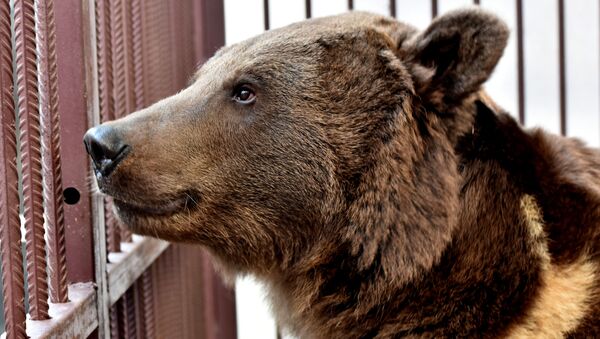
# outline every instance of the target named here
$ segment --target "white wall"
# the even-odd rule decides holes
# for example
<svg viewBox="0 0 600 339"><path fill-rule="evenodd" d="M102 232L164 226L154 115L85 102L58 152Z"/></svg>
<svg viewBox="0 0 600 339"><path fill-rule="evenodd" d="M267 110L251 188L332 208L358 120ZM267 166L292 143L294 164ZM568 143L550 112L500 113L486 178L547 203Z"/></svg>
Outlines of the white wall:
<svg viewBox="0 0 600 339"><path fill-rule="evenodd" d="M600 146L600 91L599 76L600 72L598 0L565 0L566 73L567 107L567 134L581 138L593 145ZM526 126L541 126L553 132L559 132L558 4L556 0L523 0L525 83ZM517 61L516 34L516 15L515 2L506 0L481 0L481 6L494 12L506 21L512 32L505 53L492 77L485 85L492 97L514 116L518 115ZM244 279L237 283L238 320L239 337L243 339L266 338L275 338L275 325L263 300L263 293L255 281ZM226 40L229 45L263 32L263 0L225 0L226 30ZM270 26L276 28L304 19L305 11L304 0L269 0ZM398 19L412 24L420 28L425 28L431 19L431 1L396 0L396 10ZM336 14L347 10L347 0L312 0L312 16L317 17ZM388 0L354 0L355 10L364 10L384 14L390 13ZM438 0L439 5L438 14L470 4L471 0Z"/></svg>

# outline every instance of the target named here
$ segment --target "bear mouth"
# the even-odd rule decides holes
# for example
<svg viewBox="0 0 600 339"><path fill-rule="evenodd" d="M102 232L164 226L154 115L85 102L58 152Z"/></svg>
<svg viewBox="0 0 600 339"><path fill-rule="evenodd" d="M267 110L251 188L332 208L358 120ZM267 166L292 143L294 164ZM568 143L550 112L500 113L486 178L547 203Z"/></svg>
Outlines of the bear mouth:
<svg viewBox="0 0 600 339"><path fill-rule="evenodd" d="M135 202L122 200L117 198L112 199L119 214L123 213L127 214L140 215L159 217L168 217L185 210L192 210L197 204L198 198L194 195L187 193L175 199L152 202L142 204Z"/></svg>

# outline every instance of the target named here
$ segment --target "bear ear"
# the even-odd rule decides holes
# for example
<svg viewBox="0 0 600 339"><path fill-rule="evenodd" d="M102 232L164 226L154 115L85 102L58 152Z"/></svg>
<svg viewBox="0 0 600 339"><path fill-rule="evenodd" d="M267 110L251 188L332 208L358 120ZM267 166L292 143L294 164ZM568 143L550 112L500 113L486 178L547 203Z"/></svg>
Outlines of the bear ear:
<svg viewBox="0 0 600 339"><path fill-rule="evenodd" d="M509 31L506 25L497 17L479 9L468 9L450 12L434 20L427 29L409 41L406 57L411 63L417 93L431 103L441 112L461 103L463 99L478 90L482 83L488 79L502 54L508 39Z"/></svg>

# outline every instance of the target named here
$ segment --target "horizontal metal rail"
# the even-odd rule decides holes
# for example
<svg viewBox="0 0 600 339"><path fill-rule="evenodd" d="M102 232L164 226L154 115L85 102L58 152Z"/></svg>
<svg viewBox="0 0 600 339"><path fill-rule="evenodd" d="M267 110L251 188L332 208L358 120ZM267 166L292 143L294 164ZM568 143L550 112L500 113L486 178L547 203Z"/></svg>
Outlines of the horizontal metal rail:
<svg viewBox="0 0 600 339"><path fill-rule="evenodd" d="M69 286L68 291L69 302L57 304L53 303L49 303L49 314L51 318L47 320L39 321L27 320L26 325L27 331L27 335L32 338L86 338L98 327L98 319L96 303L96 291L93 283L78 283Z"/></svg>
<svg viewBox="0 0 600 339"><path fill-rule="evenodd" d="M131 242L125 242L121 243L121 252L112 252L108 254L108 265L107 263L108 279L109 305L113 305L142 274L160 255L169 246L168 242L152 238L133 235Z"/></svg>

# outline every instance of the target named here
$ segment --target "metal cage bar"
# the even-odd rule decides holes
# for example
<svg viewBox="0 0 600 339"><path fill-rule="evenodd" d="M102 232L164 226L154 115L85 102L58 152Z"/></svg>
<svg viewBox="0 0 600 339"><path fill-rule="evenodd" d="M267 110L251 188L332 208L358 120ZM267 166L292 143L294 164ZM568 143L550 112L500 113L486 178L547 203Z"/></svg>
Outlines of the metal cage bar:
<svg viewBox="0 0 600 339"><path fill-rule="evenodd" d="M0 250L2 265L2 287L6 338L11 339L25 338L25 320L24 279L21 237L20 227L17 158L15 109L13 98L13 68L10 6L8 1L1 1L0 6L0 162Z"/></svg>
<svg viewBox="0 0 600 339"><path fill-rule="evenodd" d="M15 24L15 42L17 73L17 81L18 113L20 136L20 147L22 170L23 214L25 227L27 280L29 299L29 314L33 320L41 320L48 319L48 296L46 264L46 251L44 238L43 197L40 131L40 119L37 80L38 73L37 64L34 0L18 0L14 2Z"/></svg>
<svg viewBox="0 0 600 339"><path fill-rule="evenodd" d="M523 7L522 0L516 0L516 23L517 37L516 35L517 43L517 76L518 98L518 112L519 122L524 125L525 121L525 74L524 57L523 34Z"/></svg>
<svg viewBox="0 0 600 339"><path fill-rule="evenodd" d="M566 75L565 52L565 21L564 0L558 0L557 4L558 6L558 22L559 64L559 102L560 124L560 133L565 136L567 132L567 110Z"/></svg>
<svg viewBox="0 0 600 339"><path fill-rule="evenodd" d="M54 0L37 0L36 4L37 32L38 43L39 89L40 109L42 133L42 150L43 198L45 203L44 214L46 223L48 258L50 302L63 303L68 301L66 254L64 223L62 172L60 150L60 130L58 106L58 79L56 55L56 38L54 10Z"/></svg>

